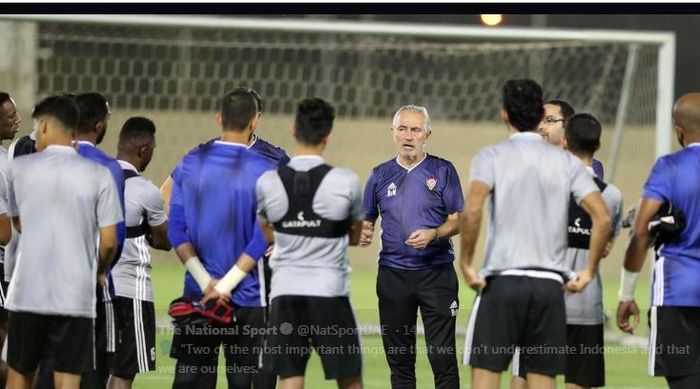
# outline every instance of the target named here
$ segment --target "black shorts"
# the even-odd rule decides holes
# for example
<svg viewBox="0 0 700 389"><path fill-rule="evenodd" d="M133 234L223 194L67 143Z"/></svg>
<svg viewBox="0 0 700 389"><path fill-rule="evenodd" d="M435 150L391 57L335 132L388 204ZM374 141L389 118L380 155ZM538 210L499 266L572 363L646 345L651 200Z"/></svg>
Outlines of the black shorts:
<svg viewBox="0 0 700 389"><path fill-rule="evenodd" d="M598 325L567 325L567 338L568 352L566 358L566 365L565 382L575 384L586 387L601 387L605 386L604 338L604 327L602 323Z"/></svg>
<svg viewBox="0 0 700 389"><path fill-rule="evenodd" d="M10 312L9 319L8 342L8 362L9 366L21 373L28 373L33 371L37 368L42 357L48 356L54 361L54 371L75 374L79 374L91 371L94 367L94 360L95 356L93 319L89 318L34 314L26 312Z"/></svg>
<svg viewBox="0 0 700 389"><path fill-rule="evenodd" d="M563 288L561 283L552 279L507 275L489 278L486 287L477 297L471 315L466 335L464 363L475 367L500 372L507 369L518 346L520 348L520 363L529 372L550 376L554 376L565 373L566 360L566 317Z"/></svg>
<svg viewBox="0 0 700 389"><path fill-rule="evenodd" d="M649 315L650 339L648 373L657 376L676 377L700 374L700 308L694 307L681 307L659 306L650 308Z"/></svg>
<svg viewBox="0 0 700 389"><path fill-rule="evenodd" d="M178 326L174 327L174 333L170 356L189 369L185 372L176 371L176 374L197 373L206 373L207 371L195 371L199 368L206 369L218 369L219 346L223 344L223 350L226 361L226 371L256 374L260 368L260 357L263 346L263 335L267 332L266 321L266 308L234 307L232 324L228 326L215 325L195 326Z"/></svg>
<svg viewBox="0 0 700 389"><path fill-rule="evenodd" d="M155 361L156 357L155 340L156 332L154 306L153 302L137 300L125 297L116 297L112 301L114 307L117 326L117 345L110 370L110 374L117 377L132 380L137 373L155 370Z"/></svg>
<svg viewBox="0 0 700 389"><path fill-rule="evenodd" d="M312 350L319 354L326 379L352 378L361 376L362 368L361 348L359 340L359 333L349 299L345 297L279 296L272 300L269 325L270 331L264 353L265 366L274 374L283 378L303 376Z"/></svg>
<svg viewBox="0 0 700 389"><path fill-rule="evenodd" d="M567 383L571 383L586 387L605 387L604 339L604 327L601 323L600 325L567 325L567 347L565 381ZM513 360L513 374L525 379L527 374L526 368L520 368L519 357L519 351Z"/></svg>

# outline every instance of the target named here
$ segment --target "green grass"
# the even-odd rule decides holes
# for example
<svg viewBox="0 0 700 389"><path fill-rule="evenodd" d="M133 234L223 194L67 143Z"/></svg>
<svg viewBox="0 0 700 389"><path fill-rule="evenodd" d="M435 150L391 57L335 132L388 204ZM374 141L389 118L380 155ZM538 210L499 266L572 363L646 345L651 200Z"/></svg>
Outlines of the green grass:
<svg viewBox="0 0 700 389"><path fill-rule="evenodd" d="M648 377L646 373L646 364L647 356L644 349L606 344L606 376L608 388L662 388L666 386L662 379ZM353 271L351 278L352 292L351 297L358 321L362 325L379 323L375 287L376 269L362 269ZM153 277L156 302L156 314L161 320L167 316L167 307L170 301L181 294L184 268L174 259L172 262L155 262L153 270ZM170 331L164 328L157 333L157 371L138 375L135 382L134 388L170 388L172 383L175 361L167 355L172 336ZM389 388L389 369L384 356L381 340L379 336L362 336L365 388ZM306 381L306 388L335 388L335 382L325 381L319 359L313 355L307 370ZM416 372L418 388L433 388L431 369L426 355L422 353L417 356ZM609 328L614 331L614 313L617 302L617 278L604 278L604 295L605 307L613 315ZM458 328L465 328L474 298L474 294L460 282L460 302L461 308L458 315ZM637 290L637 297L641 309L645 312L649 305L649 285L647 280L640 280ZM461 387L469 387L470 377L469 367L460 365ZM463 355L464 336L457 336L458 360ZM644 318L637 334L646 336L648 329ZM218 387L225 388L225 377L220 374ZM508 375L504 375L502 387L507 388ZM424 337L418 337L418 346L424 346ZM560 386L564 386L560 378Z"/></svg>

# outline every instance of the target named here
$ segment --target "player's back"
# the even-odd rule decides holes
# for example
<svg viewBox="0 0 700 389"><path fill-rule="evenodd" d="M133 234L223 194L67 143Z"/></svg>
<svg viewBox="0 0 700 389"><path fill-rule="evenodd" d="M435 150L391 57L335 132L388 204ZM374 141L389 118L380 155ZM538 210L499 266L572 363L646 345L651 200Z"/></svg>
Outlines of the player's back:
<svg viewBox="0 0 700 389"><path fill-rule="evenodd" d="M688 257L698 261L698 267L700 271L700 222L700 173L700 143L696 146L687 147L673 154L663 157L665 161L665 171L660 173L667 176L669 188L666 200L670 202L684 213L687 223L678 240L674 242L667 243L661 250L662 255Z"/></svg>
<svg viewBox="0 0 700 389"><path fill-rule="evenodd" d="M22 234L18 245L23 258L17 263L12 281L17 287L12 289L8 298L10 306L18 310L49 314L60 314L74 316L94 317L94 294L89 293L95 288L98 227L98 214L108 214L115 225L121 218L116 209L102 212L117 203L116 191L106 168L77 155L71 147L54 146L44 152L18 157L11 163L8 176L11 188L11 207L17 211L21 219ZM112 202L100 200L105 190L113 194ZM42 288L26 288L27 284L41 284Z"/></svg>
<svg viewBox="0 0 700 389"><path fill-rule="evenodd" d="M252 237L256 223L256 202L255 185L258 178L263 173L276 167L275 163L267 158L248 150L242 145L216 141L197 148L185 156L174 172L173 178L175 183L173 199L179 197L184 209L184 215L189 236L203 262L207 263L207 269L214 278L222 277L233 265Z"/></svg>
<svg viewBox="0 0 700 389"><path fill-rule="evenodd" d="M507 269L538 268L567 273L564 256L567 245L567 225L570 194L574 194L577 200L598 189L580 161L569 153L544 141L536 133L519 133L512 136L510 140L482 149L472 162L471 179L487 183L492 187L491 212L486 258L482 272L486 275L494 274Z"/></svg>
<svg viewBox="0 0 700 389"><path fill-rule="evenodd" d="M592 219L583 209L572 200L569 209L568 236L568 247L566 251L567 268L576 272L588 268L589 249L592 226ZM598 325L604 323L602 284L599 274L596 274L590 284L580 293L569 294L565 296L567 315L567 324L582 325ZM615 237L619 235L621 229L622 209L622 195L619 189L611 184L605 183L600 179L596 177L595 182L601 190L601 195L612 219L612 236ZM592 175L597 175L593 167L587 168Z"/></svg>
<svg viewBox="0 0 700 389"><path fill-rule="evenodd" d="M689 306L700 307L700 285L697 281L700 269L700 199L700 144L695 144L677 152L658 159L645 185L642 197L664 202L668 201L684 213L686 226L677 240L663 244L657 253L657 260L654 264L654 272L652 294L652 306Z"/></svg>
<svg viewBox="0 0 700 389"><path fill-rule="evenodd" d="M258 206L262 216L275 225L275 249L270 259L270 265L273 270L271 298L281 295L344 296L349 293L349 282L347 278L350 270L347 248L349 239L346 232L341 235L327 232L331 225L340 226L345 232L351 220L360 220L363 214L361 207L361 192L358 178L350 169L327 167L329 171L319 181L309 180L313 183L310 190L313 196L293 196L294 190L290 182L295 181L296 174L286 175L278 170L266 172L257 182ZM319 171L323 171L324 159L308 156L292 159L288 166L296 172L307 172L310 176L319 177ZM310 198L310 205L300 200L305 198ZM281 177L289 177L286 186ZM288 190L292 191L291 199ZM322 224L324 229L320 230Z"/></svg>

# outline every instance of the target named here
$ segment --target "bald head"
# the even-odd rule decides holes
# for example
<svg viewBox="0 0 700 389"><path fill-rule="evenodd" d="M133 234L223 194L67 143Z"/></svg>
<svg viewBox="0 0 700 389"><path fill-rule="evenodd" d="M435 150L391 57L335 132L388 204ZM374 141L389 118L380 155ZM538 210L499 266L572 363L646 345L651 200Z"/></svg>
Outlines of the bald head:
<svg viewBox="0 0 700 389"><path fill-rule="evenodd" d="M684 129L687 134L700 135L700 93L690 93L679 98L674 105L673 114L673 118L676 124Z"/></svg>

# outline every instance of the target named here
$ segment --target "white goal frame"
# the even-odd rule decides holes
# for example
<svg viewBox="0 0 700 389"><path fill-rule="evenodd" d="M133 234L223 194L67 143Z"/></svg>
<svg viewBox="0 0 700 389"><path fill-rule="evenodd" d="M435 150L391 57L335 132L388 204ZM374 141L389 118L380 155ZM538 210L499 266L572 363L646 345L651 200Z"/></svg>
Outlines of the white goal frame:
<svg viewBox="0 0 700 389"><path fill-rule="evenodd" d="M658 46L657 73L657 90L655 134L655 155L659 157L672 151L672 107L674 100L676 45L675 32L663 32L598 30L581 29L577 30L559 29L491 27L404 23L345 21L331 21L300 19L271 19L242 17L135 15L28 15L6 14L0 16L0 20L46 22L71 22L101 24L160 26L165 27L191 27L217 29L236 29L307 32L330 32L354 34L382 34L452 38L488 38L498 40L525 41L525 40L558 41L567 40L593 42L611 42L633 44L653 44ZM613 175L627 102L627 94L624 90L620 99L611 154L612 171Z"/></svg>

